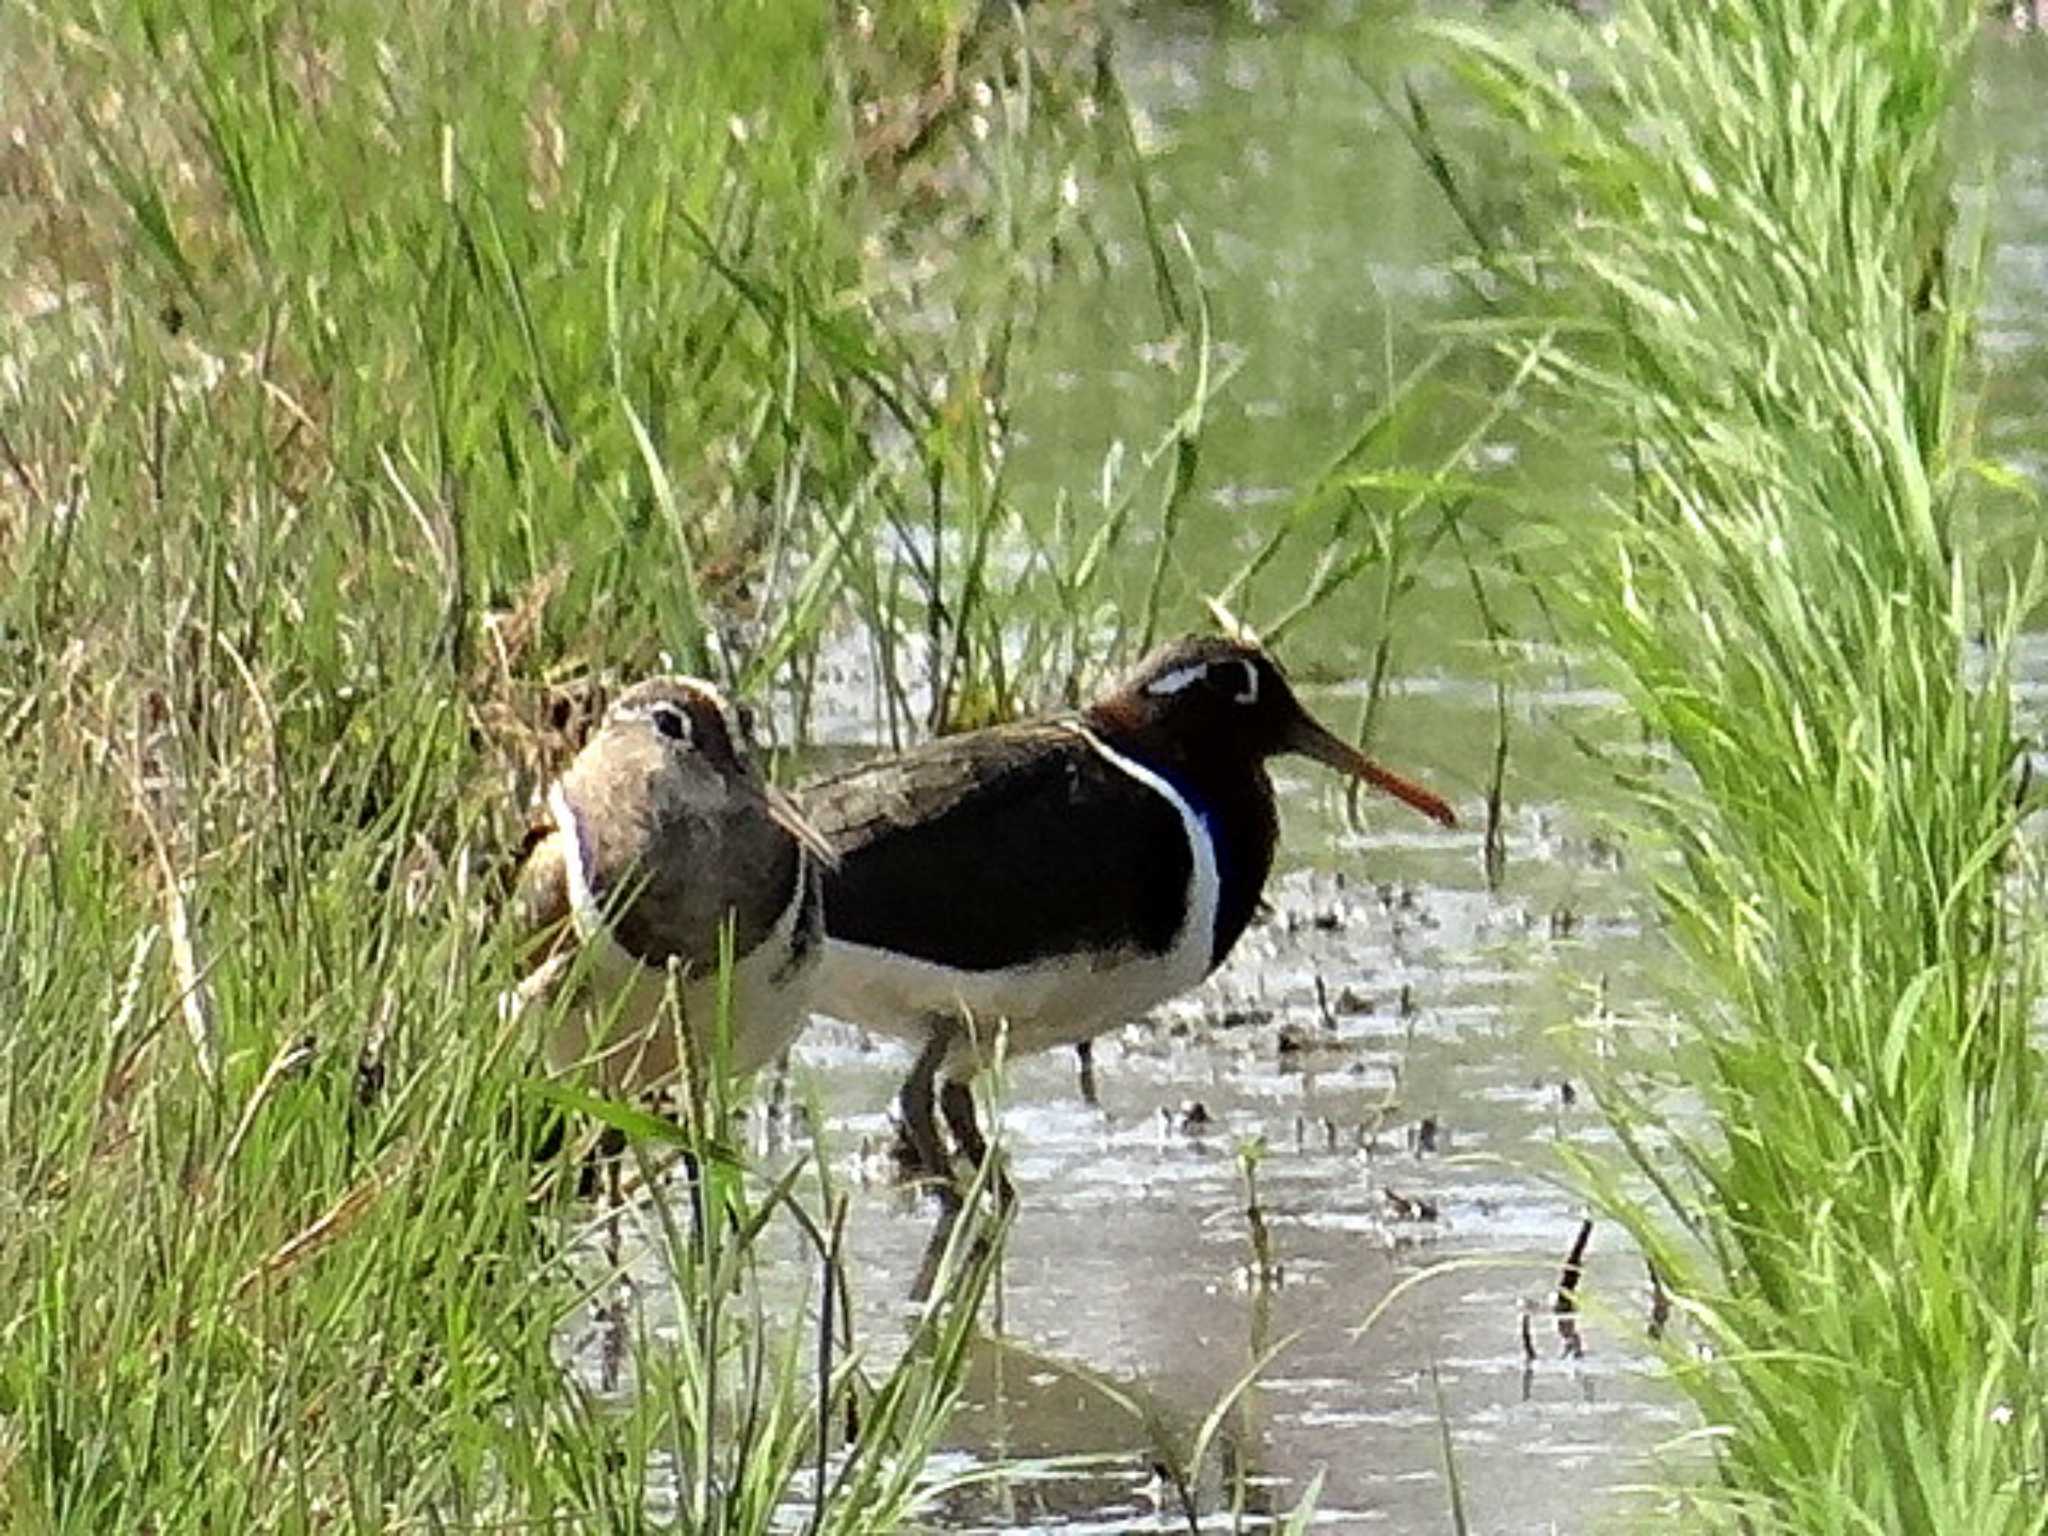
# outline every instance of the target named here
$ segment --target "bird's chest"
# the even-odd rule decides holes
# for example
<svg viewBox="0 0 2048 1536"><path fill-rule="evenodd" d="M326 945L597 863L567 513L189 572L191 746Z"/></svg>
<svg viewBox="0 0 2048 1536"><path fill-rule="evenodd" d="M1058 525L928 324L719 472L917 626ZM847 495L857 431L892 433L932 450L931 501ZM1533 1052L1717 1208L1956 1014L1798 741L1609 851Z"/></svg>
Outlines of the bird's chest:
<svg viewBox="0 0 2048 1536"><path fill-rule="evenodd" d="M1206 775L1197 767L1173 765L1158 770L1180 801L1194 854L1186 942L1200 942L1202 975L1221 964L1247 927L1257 907L1273 863L1278 834L1278 819L1270 781L1259 768L1235 775Z"/></svg>

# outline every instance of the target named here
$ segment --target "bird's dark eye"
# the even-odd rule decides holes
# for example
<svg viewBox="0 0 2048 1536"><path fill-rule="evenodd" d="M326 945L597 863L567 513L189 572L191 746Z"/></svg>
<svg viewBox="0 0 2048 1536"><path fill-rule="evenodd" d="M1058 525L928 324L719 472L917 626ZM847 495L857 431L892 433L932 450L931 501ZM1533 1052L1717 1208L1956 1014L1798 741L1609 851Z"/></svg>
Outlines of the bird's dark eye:
<svg viewBox="0 0 2048 1536"><path fill-rule="evenodd" d="M1224 696L1233 704L1248 705L1258 702L1259 682L1256 668L1250 661L1233 659L1210 664L1203 680L1209 688Z"/></svg>
<svg viewBox="0 0 2048 1536"><path fill-rule="evenodd" d="M689 723L683 712L674 706L664 704L655 706L651 713L651 720L657 732L668 739L680 742L688 742L691 736Z"/></svg>

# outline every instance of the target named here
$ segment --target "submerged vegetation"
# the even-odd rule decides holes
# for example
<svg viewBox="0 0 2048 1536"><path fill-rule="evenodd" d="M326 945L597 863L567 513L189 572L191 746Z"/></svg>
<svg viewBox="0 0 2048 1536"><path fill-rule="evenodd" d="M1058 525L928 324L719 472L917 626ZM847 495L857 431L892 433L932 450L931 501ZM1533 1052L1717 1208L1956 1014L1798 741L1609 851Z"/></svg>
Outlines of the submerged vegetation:
<svg viewBox="0 0 2048 1536"><path fill-rule="evenodd" d="M614 1106L641 1188L632 1225L672 1295L623 1301L602 1210L534 1190L535 1047L496 1007L508 965L488 921L522 817L610 681L672 660L760 698L767 736L895 741L1073 697L1211 596L1281 640L1361 591L1362 735L1377 728L1401 608L1419 587L1477 595L1473 642L1499 664L1485 878L1504 881L1510 603L1522 595L1621 675L1653 743L1622 766L1661 843L1685 1044L1660 1061L1663 1026L1627 1032L1605 1103L1634 1163L1581 1166L1682 1312L1669 1360L1711 1433L1719 1487L1685 1486L1708 1518L1741 1529L2035 1530L2041 1523L2041 1140L2033 870L2019 828L2010 668L2040 573L1993 557L1972 434L1983 211L1964 145L1973 20L1966 6L1630 4L1610 32L1536 30L1578 74L1499 34L1459 34L1470 76L1527 138L1569 221L1487 250L1469 289L1490 316L1349 396L1359 415L1198 582L1183 566L1214 402L1242 358L1222 343L1199 241L1173 223L1089 7L769 0L677 5L84 0L0 10L0 564L0 1321L0 1525L32 1531L584 1526L887 1531L912 1519L990 1270L969 1232L937 1304L880 1345L851 1333L840 1153L818 1127L740 1176L730 1108L682 1132ZM1138 267L1177 364L1172 405L1082 487L1022 484L1014 411L1053 294ZM1617 467L1595 525L1497 534L1476 459L1508 426ZM1243 1159L1261 1365L1288 1237L1262 1140ZM1193 1527L1207 1458L1250 1377L1159 1461ZM1439 377L1488 344L1508 362L1485 397ZM658 1166L681 1137L702 1175L709 1220ZM1461 167L1412 98L1414 134L1455 192ZM1139 246L1117 253L1098 206L1113 198ZM603 1361L565 1361L570 1333L605 1340Z"/></svg>

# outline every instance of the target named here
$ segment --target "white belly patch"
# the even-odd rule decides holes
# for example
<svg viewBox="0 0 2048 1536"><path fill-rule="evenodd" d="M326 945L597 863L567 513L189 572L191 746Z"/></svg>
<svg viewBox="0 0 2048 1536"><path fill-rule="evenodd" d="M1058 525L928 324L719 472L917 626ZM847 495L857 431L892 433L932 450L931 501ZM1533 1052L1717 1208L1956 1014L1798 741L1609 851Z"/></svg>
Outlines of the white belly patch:
<svg viewBox="0 0 2048 1536"><path fill-rule="evenodd" d="M1006 1022L1011 1052L1037 1051L1079 1042L1143 1015L1157 1004L1202 982L1211 967L1220 890L1217 858L1208 829L1187 799L1165 777L1109 748L1093 733L1078 724L1069 726L1107 762L1165 798L1181 819L1192 851L1190 891L1182 924L1169 950L1157 955L1132 950L1053 957L997 970L964 970L878 948L829 938L814 1001L817 1011L915 1042L927 1037L934 1019L968 1018L987 1042L1000 1022ZM971 893L940 892L934 900L972 899ZM1059 886L1048 883L1046 900L1059 900Z"/></svg>

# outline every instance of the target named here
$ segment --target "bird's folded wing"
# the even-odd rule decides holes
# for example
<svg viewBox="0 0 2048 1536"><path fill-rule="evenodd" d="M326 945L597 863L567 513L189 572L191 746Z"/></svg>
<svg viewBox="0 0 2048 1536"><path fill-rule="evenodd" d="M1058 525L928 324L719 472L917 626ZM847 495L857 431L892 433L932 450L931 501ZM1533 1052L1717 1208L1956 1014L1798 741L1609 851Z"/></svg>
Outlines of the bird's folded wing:
<svg viewBox="0 0 2048 1536"><path fill-rule="evenodd" d="M1162 953L1171 948L1184 920L1192 858L1184 822L1164 796L1106 759L1080 734L1057 724L1012 727L949 739L815 783L800 796L808 817L838 850L839 868L825 877L826 928L832 941L865 945L963 970L995 970L1052 960L1133 952Z"/></svg>

